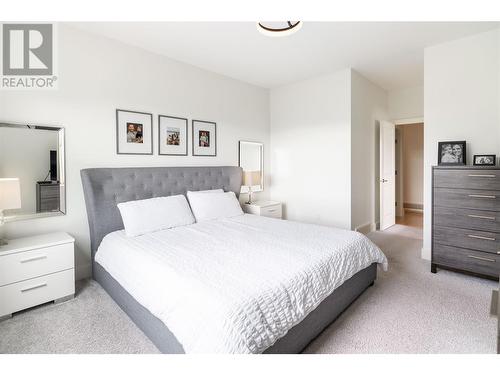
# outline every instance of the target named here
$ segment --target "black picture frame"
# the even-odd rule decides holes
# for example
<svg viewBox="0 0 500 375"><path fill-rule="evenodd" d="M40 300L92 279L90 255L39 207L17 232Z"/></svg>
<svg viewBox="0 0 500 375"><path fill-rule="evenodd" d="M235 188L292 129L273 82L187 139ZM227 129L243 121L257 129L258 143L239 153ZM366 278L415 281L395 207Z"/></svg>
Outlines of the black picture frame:
<svg viewBox="0 0 500 375"><path fill-rule="evenodd" d="M135 111L128 110L122 109L116 109L116 153L120 155L153 155L153 117L152 113ZM127 113L138 114L146 116L149 116L150 128L151 139L150 146L150 152L124 152L120 151L120 133L119 126L120 128L119 117L120 113ZM145 125L144 126L145 129Z"/></svg>
<svg viewBox="0 0 500 375"><path fill-rule="evenodd" d="M492 154L482 154L480 155L473 155L473 165L476 166L496 166L496 155ZM489 162L481 162L479 158L484 158L489 159Z"/></svg>
<svg viewBox="0 0 500 375"><path fill-rule="evenodd" d="M191 141L192 147L192 156L210 157L214 157L217 156L217 126L216 122L207 121L201 120L194 120L193 118L191 126L192 130L192 137ZM196 147L197 139L196 137L195 139L195 126L199 123L209 124L209 126L213 126L213 136L214 137L210 136L210 142L214 141L213 154L201 154L196 152L197 146Z"/></svg>
<svg viewBox="0 0 500 375"><path fill-rule="evenodd" d="M158 115L158 155L167 156L188 156L188 145L189 141L188 132L188 120L187 118L164 115L159 114L161 115ZM167 118L186 121L185 122L185 133L186 137L185 148L185 152L182 154L162 153L161 150L161 143L162 139L161 134L161 118Z"/></svg>
<svg viewBox="0 0 500 375"><path fill-rule="evenodd" d="M466 146L466 141L445 141L441 142L438 142L438 165L443 166L465 166L467 161ZM455 150L459 146L461 153L457 162L452 160L457 158ZM447 154L446 150L449 150L449 155L445 155Z"/></svg>

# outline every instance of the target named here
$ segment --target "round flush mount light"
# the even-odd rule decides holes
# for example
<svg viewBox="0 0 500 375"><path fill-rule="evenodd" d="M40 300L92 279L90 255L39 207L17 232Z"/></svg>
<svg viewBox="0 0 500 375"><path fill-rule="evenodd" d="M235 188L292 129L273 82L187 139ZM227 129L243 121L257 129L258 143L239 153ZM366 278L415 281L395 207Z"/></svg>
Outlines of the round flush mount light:
<svg viewBox="0 0 500 375"><path fill-rule="evenodd" d="M282 22L261 22L257 23L257 29L264 35L273 37L288 36L298 31L302 26L302 21L284 21Z"/></svg>

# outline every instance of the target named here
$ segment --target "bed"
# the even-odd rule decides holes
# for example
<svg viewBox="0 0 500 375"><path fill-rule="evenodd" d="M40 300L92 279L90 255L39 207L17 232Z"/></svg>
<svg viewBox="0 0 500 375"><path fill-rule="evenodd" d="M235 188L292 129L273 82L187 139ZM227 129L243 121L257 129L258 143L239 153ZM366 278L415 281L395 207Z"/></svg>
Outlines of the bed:
<svg viewBox="0 0 500 375"><path fill-rule="evenodd" d="M163 167L158 168L104 168L86 169L81 171L90 230L93 277L163 353L184 353L211 352L211 344L216 352L249 353L299 353L324 329L336 319L377 277L377 263L387 264L384 255L363 236L357 233L246 215L221 221L194 224L176 231L170 230L130 240L123 234L123 225L117 203L161 196L184 194L189 190L223 189L239 194L243 171L238 167ZM232 320L251 326L252 331L259 322L269 322L269 331L245 341L229 340L232 336L223 330L233 331ZM244 319L232 312L230 303L216 304L223 288L232 299L236 294L245 304ZM310 288L291 293L285 283L297 274L301 284L310 284ZM316 238L321 238L338 245L339 251L327 258L322 254L325 244ZM181 282L193 298L187 303L176 290ZM350 266L349 254L356 249L359 253L357 268ZM212 252L195 252L204 237ZM328 273L335 269L344 270L340 276L330 283ZM171 266L173 271L163 276L162 270L155 266L160 263ZM207 319L208 335L195 335L203 325L203 319ZM246 266L242 260L248 251L254 251L255 256ZM300 258L305 245L310 244L309 258ZM307 272L297 268L301 262L311 267ZM296 245L297 251L287 258L286 252ZM276 263L282 263L280 269L264 268ZM252 273L260 273L261 283L252 278ZM208 325L208 318L220 314L221 319L213 319ZM219 256L230 269L218 264ZM131 275L132 266L136 272L135 280ZM168 248L168 257L164 257L164 248ZM276 289L277 294L266 295ZM255 244L251 238L260 238ZM154 286L156 280L162 287Z"/></svg>

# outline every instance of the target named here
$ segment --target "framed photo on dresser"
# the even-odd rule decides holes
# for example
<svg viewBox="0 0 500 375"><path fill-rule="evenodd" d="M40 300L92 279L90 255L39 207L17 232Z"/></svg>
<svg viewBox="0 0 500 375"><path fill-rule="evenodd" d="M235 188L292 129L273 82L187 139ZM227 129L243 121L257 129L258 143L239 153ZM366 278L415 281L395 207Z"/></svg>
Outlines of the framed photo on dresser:
<svg viewBox="0 0 500 375"><path fill-rule="evenodd" d="M148 113L117 109L116 112L116 148L117 154L128 154L153 155L153 133L152 114Z"/></svg>
<svg viewBox="0 0 500 375"><path fill-rule="evenodd" d="M458 166L462 166L466 165L466 141L448 141L444 142L438 142L438 165Z"/></svg>
<svg viewBox="0 0 500 375"><path fill-rule="evenodd" d="M496 164L496 155L490 154L486 155L474 155L473 158L473 165L476 166L495 166Z"/></svg>
<svg viewBox="0 0 500 375"><path fill-rule="evenodd" d="M158 117L158 129L159 155L171 155L184 156L188 155L188 120L184 118L170 116L160 115Z"/></svg>
<svg viewBox="0 0 500 375"><path fill-rule="evenodd" d="M216 123L207 121L197 120L192 120L192 148L193 156L216 156L217 147Z"/></svg>

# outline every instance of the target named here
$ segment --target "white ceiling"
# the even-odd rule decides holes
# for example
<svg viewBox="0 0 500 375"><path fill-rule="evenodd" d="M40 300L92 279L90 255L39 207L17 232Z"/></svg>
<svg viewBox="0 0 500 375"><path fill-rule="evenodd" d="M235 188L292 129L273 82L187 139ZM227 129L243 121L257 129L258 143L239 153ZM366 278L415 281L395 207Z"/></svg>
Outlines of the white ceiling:
<svg viewBox="0 0 500 375"><path fill-rule="evenodd" d="M118 23L105 22L101 23L74 23L76 27L114 39L214 72L263 87L272 88L349 67L353 68L375 83L388 90L415 86L423 83L423 60L425 47L500 27L500 23L488 22L397 22L304 22L302 29L290 36L278 38L267 37L258 32L255 23L247 22L126 22Z"/></svg>

